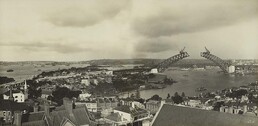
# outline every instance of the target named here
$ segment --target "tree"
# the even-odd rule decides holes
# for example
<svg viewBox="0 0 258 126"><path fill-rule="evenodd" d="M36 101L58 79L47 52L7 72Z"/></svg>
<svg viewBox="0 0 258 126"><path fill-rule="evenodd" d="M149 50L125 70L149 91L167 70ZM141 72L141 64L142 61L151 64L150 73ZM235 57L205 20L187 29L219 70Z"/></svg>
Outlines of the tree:
<svg viewBox="0 0 258 126"><path fill-rule="evenodd" d="M213 110L218 111L219 111L221 106L224 105L224 101L219 101L221 102L216 102L213 107L214 107Z"/></svg>
<svg viewBox="0 0 258 126"><path fill-rule="evenodd" d="M6 84L4 83L14 82L15 81L14 78L9 78L5 76L1 77L3 76L0 76L0 84Z"/></svg>
<svg viewBox="0 0 258 126"><path fill-rule="evenodd" d="M171 97L169 93L168 92L167 99L169 99Z"/></svg>
<svg viewBox="0 0 258 126"><path fill-rule="evenodd" d="M53 101L57 103L59 104L57 105L62 105L63 103L63 98L66 97L71 99L71 98L75 97L77 98L81 92L82 91L72 91L69 89L65 87L59 87L53 92L52 93L53 97Z"/></svg>
<svg viewBox="0 0 258 126"><path fill-rule="evenodd" d="M185 93L183 91L181 97L185 98L183 97L185 97Z"/></svg>
<svg viewBox="0 0 258 126"><path fill-rule="evenodd" d="M178 92L176 92L172 98L172 99L176 105L177 104L178 104L183 102L183 98L179 95L178 96Z"/></svg>
<svg viewBox="0 0 258 126"><path fill-rule="evenodd" d="M36 89L32 87L29 87L28 90L28 98L33 99L35 99L41 96L42 94L42 92L41 88L36 88Z"/></svg>
<svg viewBox="0 0 258 126"><path fill-rule="evenodd" d="M163 99L158 95L156 94L154 95L149 99L147 100L154 100L159 101Z"/></svg>
<svg viewBox="0 0 258 126"><path fill-rule="evenodd" d="M134 96L136 95L132 94L131 93L130 98L134 99L136 97Z"/></svg>
<svg viewBox="0 0 258 126"><path fill-rule="evenodd" d="M175 92L174 97L175 97L179 96L178 92Z"/></svg>

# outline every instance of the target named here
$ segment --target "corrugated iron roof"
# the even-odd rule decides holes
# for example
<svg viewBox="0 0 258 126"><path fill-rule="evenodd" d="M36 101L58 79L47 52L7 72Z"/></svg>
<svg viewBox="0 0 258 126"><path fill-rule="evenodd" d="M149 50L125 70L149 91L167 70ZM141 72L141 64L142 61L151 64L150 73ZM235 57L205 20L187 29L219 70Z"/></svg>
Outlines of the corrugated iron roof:
<svg viewBox="0 0 258 126"><path fill-rule="evenodd" d="M240 115L231 114L227 113L223 113L215 111L211 111L199 109L185 107L181 107L172 105L164 104L153 122L152 126L248 126L258 126L258 119L257 117L253 117Z"/></svg>

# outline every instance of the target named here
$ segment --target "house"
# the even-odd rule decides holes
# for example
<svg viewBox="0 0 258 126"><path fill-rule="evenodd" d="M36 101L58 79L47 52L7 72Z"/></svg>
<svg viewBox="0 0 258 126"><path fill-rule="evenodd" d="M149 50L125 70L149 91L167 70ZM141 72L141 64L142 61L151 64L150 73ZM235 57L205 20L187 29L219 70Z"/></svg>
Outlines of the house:
<svg viewBox="0 0 258 126"><path fill-rule="evenodd" d="M46 99L49 97L47 96L52 96L52 90L48 90L44 89L43 88L41 98Z"/></svg>
<svg viewBox="0 0 258 126"><path fill-rule="evenodd" d="M29 113L25 113L19 110L20 111L15 111L13 115L13 120L6 124L11 126L15 125L20 126L79 126L83 125L88 126L95 126L96 124L95 120L92 116L88 111L85 105L82 105L74 106L73 101L67 98L63 98L64 105L60 107L53 110L52 111L50 107L47 103L43 106L44 110L43 108L44 111L37 111L40 110L36 107L34 107L34 111ZM16 106L15 108L20 108ZM22 104L20 103L15 103L18 104Z"/></svg>
<svg viewBox="0 0 258 126"><path fill-rule="evenodd" d="M9 123L13 122L14 112L17 111L23 112L25 115L29 110L31 108L24 103L19 103L9 100L0 100L0 119L2 119L5 123Z"/></svg>
<svg viewBox="0 0 258 126"><path fill-rule="evenodd" d="M48 121L51 126L75 126L79 125L92 126L96 125L96 124L93 117L91 116L86 107L87 106L80 106L74 107L73 101L67 98L64 98L63 100L64 104L65 105L63 105L65 109L64 110L60 110L49 112L49 109L45 110L47 114L48 120L50 121Z"/></svg>
<svg viewBox="0 0 258 126"><path fill-rule="evenodd" d="M146 110L150 111L151 114L155 114L159 109L161 105L161 102L159 101L153 100L149 100L146 104Z"/></svg>
<svg viewBox="0 0 258 126"><path fill-rule="evenodd" d="M104 118L105 124L108 124L113 126L126 125L127 124L126 120L124 123L121 119L122 117L118 114L120 113L111 113L111 114L107 116Z"/></svg>
<svg viewBox="0 0 258 126"><path fill-rule="evenodd" d="M93 100L89 101L77 101L76 100L75 105L85 105L86 106L88 111L91 112L97 112L98 110L97 101L96 100Z"/></svg>
<svg viewBox="0 0 258 126"><path fill-rule="evenodd" d="M117 107L118 102L115 98L111 97L99 97L95 100L97 100L98 111L103 111L101 110L109 109Z"/></svg>
<svg viewBox="0 0 258 126"><path fill-rule="evenodd" d="M197 107L201 105L201 103L202 105L201 100L195 100L192 99L184 101L184 104L187 106L193 107Z"/></svg>
<svg viewBox="0 0 258 126"><path fill-rule="evenodd" d="M25 100L25 95L22 91L18 90L11 90L13 89L10 90L3 94L3 99L7 100L10 99L14 100L16 102L24 102Z"/></svg>
<svg viewBox="0 0 258 126"><path fill-rule="evenodd" d="M150 113L154 115L155 113L156 115L156 113L159 109L161 105L162 104L166 103L167 104L173 104L173 103L172 99L164 99L160 101L152 100L148 100L150 101L146 102L146 110L150 111Z"/></svg>
<svg viewBox="0 0 258 126"><path fill-rule="evenodd" d="M79 94L79 99L81 100L85 100L91 96L91 94L84 92L86 93L83 93Z"/></svg>
<svg viewBox="0 0 258 126"><path fill-rule="evenodd" d="M133 100L135 99L128 98L124 98L126 99L121 99L120 101L122 105L132 106L134 109L134 106L138 106L136 107L140 108L144 109L146 107L141 103L140 102Z"/></svg>
<svg viewBox="0 0 258 126"><path fill-rule="evenodd" d="M168 104L163 104L162 106L157 113L151 123L151 126L248 126L258 126L258 119L257 117L238 115L226 113L223 113L215 111L211 111L200 109L186 107L170 105Z"/></svg>
<svg viewBox="0 0 258 126"><path fill-rule="evenodd" d="M81 79L81 84L83 84L87 86L91 85L90 84L90 80L88 79Z"/></svg>
<svg viewBox="0 0 258 126"><path fill-rule="evenodd" d="M132 123L130 124L135 124L135 123L140 125L140 123L141 125L143 120L148 120L150 118L150 114L147 110L136 107L134 108L130 106L125 105L119 106L114 109L114 113L117 113L118 114L120 118L119 120L123 121L122 122L127 124Z"/></svg>

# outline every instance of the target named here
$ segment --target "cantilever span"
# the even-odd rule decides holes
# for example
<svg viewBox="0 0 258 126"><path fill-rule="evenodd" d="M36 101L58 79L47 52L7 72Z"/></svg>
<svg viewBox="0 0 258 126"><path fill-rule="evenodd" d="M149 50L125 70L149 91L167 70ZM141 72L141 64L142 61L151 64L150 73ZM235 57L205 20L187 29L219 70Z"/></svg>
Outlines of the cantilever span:
<svg viewBox="0 0 258 126"><path fill-rule="evenodd" d="M229 70L229 68L230 64L218 57L210 53L210 52L205 46L206 52L201 52L200 56L210 60L220 67L223 71L225 73L230 73Z"/></svg>
<svg viewBox="0 0 258 126"><path fill-rule="evenodd" d="M157 68L157 72L164 72L169 66L170 65L178 61L190 56L187 52L184 51L185 48L181 50L180 53L169 58L158 64L156 68Z"/></svg>

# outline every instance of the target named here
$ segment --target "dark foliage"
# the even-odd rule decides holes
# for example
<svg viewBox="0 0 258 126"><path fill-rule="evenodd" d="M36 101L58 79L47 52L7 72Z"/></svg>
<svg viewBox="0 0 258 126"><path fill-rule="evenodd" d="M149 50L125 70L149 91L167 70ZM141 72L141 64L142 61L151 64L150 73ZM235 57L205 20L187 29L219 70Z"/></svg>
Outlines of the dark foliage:
<svg viewBox="0 0 258 126"><path fill-rule="evenodd" d="M163 99L158 95L156 94L154 95L149 99L147 100L154 100L159 101Z"/></svg>
<svg viewBox="0 0 258 126"><path fill-rule="evenodd" d="M13 82L15 81L14 78L9 78L5 76L0 76L0 84L3 84Z"/></svg>
<svg viewBox="0 0 258 126"><path fill-rule="evenodd" d="M241 90L232 91L232 93L227 93L226 96L232 98L240 98L243 96L241 95L246 95L248 93L247 90L243 89L239 89Z"/></svg>
<svg viewBox="0 0 258 126"><path fill-rule="evenodd" d="M222 102L216 102L213 107L214 107L213 110L218 111L220 110L220 107L224 105L224 101L220 101Z"/></svg>
<svg viewBox="0 0 258 126"><path fill-rule="evenodd" d="M52 94L53 96L53 101L57 103L58 105L62 105L63 103L63 98L65 97L70 98L70 99L74 97L77 98L78 98L79 94L83 93L80 91L72 91L69 89L65 87L58 87L55 91L54 90Z"/></svg>
<svg viewBox="0 0 258 126"><path fill-rule="evenodd" d="M184 102L183 101L183 97L181 97L178 93L177 91L174 95L173 97L172 95L172 99L176 105L177 104Z"/></svg>

